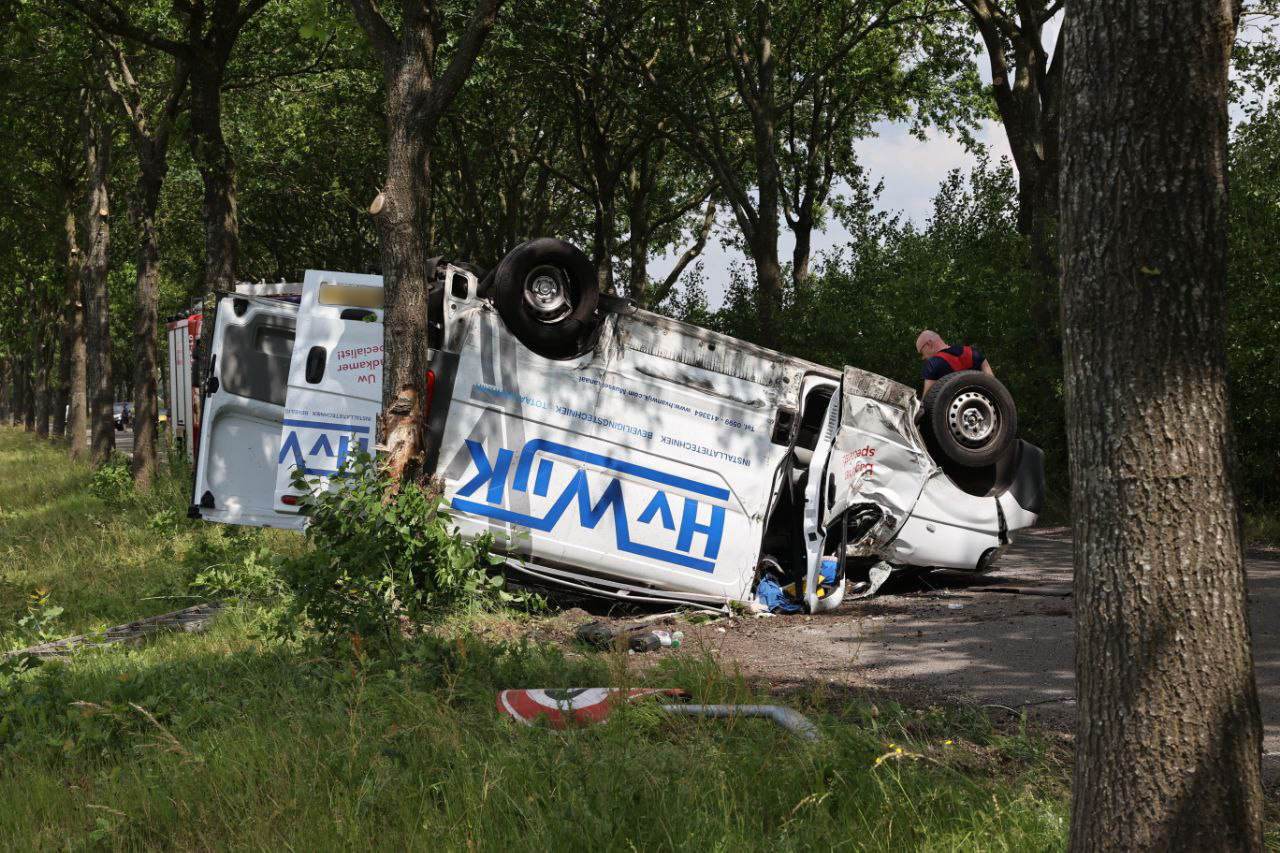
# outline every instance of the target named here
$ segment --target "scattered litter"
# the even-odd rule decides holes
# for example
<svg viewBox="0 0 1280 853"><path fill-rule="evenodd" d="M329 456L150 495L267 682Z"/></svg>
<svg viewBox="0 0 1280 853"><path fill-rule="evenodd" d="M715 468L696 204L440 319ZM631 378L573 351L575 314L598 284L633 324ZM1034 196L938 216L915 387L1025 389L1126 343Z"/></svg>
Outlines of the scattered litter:
<svg viewBox="0 0 1280 853"><path fill-rule="evenodd" d="M789 614L802 612L803 606L785 594L776 579L771 575L765 575L757 585L755 600L770 612Z"/></svg>
<svg viewBox="0 0 1280 853"><path fill-rule="evenodd" d="M853 599L862 599L874 595L893 572L893 567L886 562L880 561L869 569L867 581L860 582L851 589Z"/></svg>
<svg viewBox="0 0 1280 853"><path fill-rule="evenodd" d="M774 570L777 565L774 561L764 561L767 567L763 576L757 585L754 602L773 613L792 614L804 612L805 582L801 580L783 585ZM823 558L817 573L817 598L822 599L838 590L837 565L835 558Z"/></svg>
<svg viewBox="0 0 1280 853"><path fill-rule="evenodd" d="M681 631L669 632L665 630L655 630L651 633L658 638L662 647L680 647L685 634Z"/></svg>
<svg viewBox="0 0 1280 853"><path fill-rule="evenodd" d="M5 653L3 657L32 656L42 658L60 657L76 649L85 647L99 648L126 642L134 642L153 632L166 629L187 632L198 632L204 630L221 605L214 603L207 603L111 627L100 633L84 634Z"/></svg>
<svg viewBox="0 0 1280 853"><path fill-rule="evenodd" d="M947 606L948 609L956 610L961 609L965 606L959 603L949 603Z"/></svg>
<svg viewBox="0 0 1280 853"><path fill-rule="evenodd" d="M517 689L501 691L497 698L497 710L529 726L542 717L551 728L561 729L600 722L621 705L651 696L675 699L688 699L688 692L679 689L643 688L622 689L593 687L558 689ZM659 706L664 712L681 715L714 718L760 717L769 719L806 740L815 741L820 737L817 728L807 717L787 707L776 705L712 705L667 703Z"/></svg>
<svg viewBox="0 0 1280 853"><path fill-rule="evenodd" d="M1021 588L1009 587L980 587L983 591L1025 595L1053 597L1071 597L1073 593L1070 587L1025 587Z"/></svg>
<svg viewBox="0 0 1280 853"><path fill-rule="evenodd" d="M579 626L576 632L577 638L584 643L599 648L627 648L629 653L643 653L656 650L663 647L679 647L684 637L683 631L669 632L665 630L655 629L645 630L645 625L631 625L618 628L596 621Z"/></svg>
<svg viewBox="0 0 1280 853"><path fill-rule="evenodd" d="M1057 703L1072 703L1076 702L1076 696L1067 696L1024 702L1012 707L1000 704L984 704L979 707L986 708L993 708L1003 710L1016 717L1021 715L1023 709L1036 706Z"/></svg>

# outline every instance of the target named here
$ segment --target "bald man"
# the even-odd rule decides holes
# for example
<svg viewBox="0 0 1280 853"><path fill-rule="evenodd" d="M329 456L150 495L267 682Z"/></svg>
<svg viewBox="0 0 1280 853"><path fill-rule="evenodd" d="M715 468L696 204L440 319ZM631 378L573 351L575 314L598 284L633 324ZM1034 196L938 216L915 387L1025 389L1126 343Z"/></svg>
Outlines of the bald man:
<svg viewBox="0 0 1280 853"><path fill-rule="evenodd" d="M934 382L952 372L969 369L979 370L994 377L994 372L983 353L975 347L967 346L949 346L936 331L926 330L921 332L916 341L916 348L924 362L922 370L923 387L922 394L927 394Z"/></svg>

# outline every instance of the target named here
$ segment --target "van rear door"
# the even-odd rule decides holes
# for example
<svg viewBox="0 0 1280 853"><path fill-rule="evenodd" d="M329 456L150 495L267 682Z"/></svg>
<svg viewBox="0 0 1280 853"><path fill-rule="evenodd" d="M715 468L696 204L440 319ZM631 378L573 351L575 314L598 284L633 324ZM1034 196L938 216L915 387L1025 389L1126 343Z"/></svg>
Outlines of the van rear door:
<svg viewBox="0 0 1280 853"><path fill-rule="evenodd" d="M203 390L202 419L190 516L210 521L273 527L300 527L300 518L275 512L273 505L276 466L279 455L289 366L293 350L297 306L278 300L236 295L222 297L217 304L208 371Z"/></svg>
<svg viewBox="0 0 1280 853"><path fill-rule="evenodd" d="M383 352L383 284L381 276L310 270L305 274L282 421L278 456L272 460L272 508L275 513L296 514L299 491L292 482L298 469L325 488L350 456L358 452L372 453L376 432L376 420L381 408Z"/></svg>

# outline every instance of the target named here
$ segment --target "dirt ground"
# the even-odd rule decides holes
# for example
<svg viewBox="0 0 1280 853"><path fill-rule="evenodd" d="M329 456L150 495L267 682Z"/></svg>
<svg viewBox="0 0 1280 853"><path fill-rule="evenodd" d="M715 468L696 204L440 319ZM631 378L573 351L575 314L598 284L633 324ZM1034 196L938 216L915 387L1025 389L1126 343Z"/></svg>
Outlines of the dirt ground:
<svg viewBox="0 0 1280 853"><path fill-rule="evenodd" d="M977 576L940 572L918 577L891 578L873 599L846 602L827 615L721 619L706 625L657 625L686 631L684 653L706 651L749 678L781 689L821 681L833 686L917 701L975 703L1009 720L1023 711L1049 729L1067 734L1072 730L1075 712L1072 643L1071 540L1063 529L1025 533L989 575ZM1264 726L1264 774L1271 789L1280 783L1280 554L1252 552L1247 562L1255 662ZM573 625L597 617L576 609L560 615L561 636L546 639L569 639ZM665 649L644 655L644 664L674 652Z"/></svg>

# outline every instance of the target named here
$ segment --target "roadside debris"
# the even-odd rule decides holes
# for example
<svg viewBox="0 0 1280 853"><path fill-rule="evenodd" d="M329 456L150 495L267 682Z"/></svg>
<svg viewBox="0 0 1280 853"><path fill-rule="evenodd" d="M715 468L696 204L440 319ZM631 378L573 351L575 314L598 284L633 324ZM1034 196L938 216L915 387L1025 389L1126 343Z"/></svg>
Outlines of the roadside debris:
<svg viewBox="0 0 1280 853"><path fill-rule="evenodd" d="M762 563L765 567L763 576L757 585L754 602L774 613L793 614L805 611L805 584L802 580L783 585L779 576L780 570L776 561L766 558ZM821 600L833 595L840 586L839 571L836 558L822 558L816 577L817 598Z"/></svg>
<svg viewBox="0 0 1280 853"><path fill-rule="evenodd" d="M576 632L577 638L588 645L604 649L625 647L629 653L643 653L653 651L663 647L679 647L683 641L684 635L682 631L669 632L661 629L649 629L644 624L619 627L610 626L598 621L593 621L579 627Z"/></svg>
<svg viewBox="0 0 1280 853"><path fill-rule="evenodd" d="M212 616L222 607L215 603L207 603L111 627L100 633L84 634L5 653L6 658L25 656L44 658L60 657L80 648L86 647L99 648L121 643L136 641L151 633L161 630L192 632L204 631Z"/></svg>
<svg viewBox="0 0 1280 853"><path fill-rule="evenodd" d="M880 561L870 568L868 575L868 580L855 585L851 591L851 597L855 599L867 598L875 594L893 572L893 567L886 562Z"/></svg>
<svg viewBox="0 0 1280 853"><path fill-rule="evenodd" d="M651 696L685 699L690 695L682 689L640 688L627 689L594 687L559 689L517 689L501 691L497 698L497 710L531 727L537 719L543 718L550 727L559 729L601 722L618 706ZM817 728L807 717L792 709L778 705L718 704L684 704L669 703L658 706L665 712L679 715L728 719L744 717L757 717L769 719L806 740L815 741L820 737Z"/></svg>

